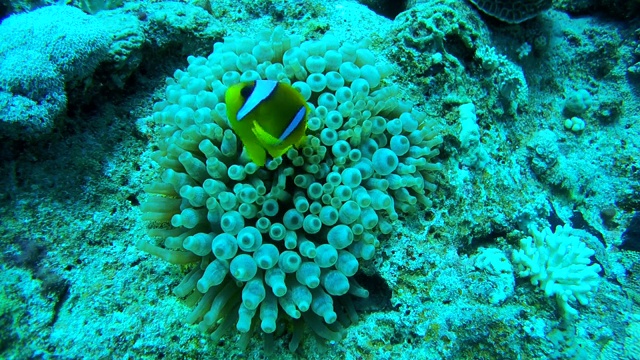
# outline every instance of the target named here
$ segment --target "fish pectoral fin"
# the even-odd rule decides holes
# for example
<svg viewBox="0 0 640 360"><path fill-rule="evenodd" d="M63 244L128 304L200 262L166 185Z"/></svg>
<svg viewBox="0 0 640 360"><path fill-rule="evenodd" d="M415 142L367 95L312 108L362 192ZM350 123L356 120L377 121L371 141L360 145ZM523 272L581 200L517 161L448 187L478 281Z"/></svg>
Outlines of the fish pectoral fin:
<svg viewBox="0 0 640 360"><path fill-rule="evenodd" d="M291 145L284 148L274 148L269 151L269 154L274 158L280 157L289 151L288 150L292 148L292 146Z"/></svg>
<svg viewBox="0 0 640 360"><path fill-rule="evenodd" d="M296 148L300 148L306 145L308 139L307 136L303 136L296 144L295 146Z"/></svg>
<svg viewBox="0 0 640 360"><path fill-rule="evenodd" d="M243 143L249 157L256 165L260 166L264 166L266 162L266 152L264 148L259 144L251 142Z"/></svg>
<svg viewBox="0 0 640 360"><path fill-rule="evenodd" d="M277 138L265 131L258 123L259 122L254 121L252 130L254 134L261 143L266 146L270 147L274 147L280 145L281 141Z"/></svg>

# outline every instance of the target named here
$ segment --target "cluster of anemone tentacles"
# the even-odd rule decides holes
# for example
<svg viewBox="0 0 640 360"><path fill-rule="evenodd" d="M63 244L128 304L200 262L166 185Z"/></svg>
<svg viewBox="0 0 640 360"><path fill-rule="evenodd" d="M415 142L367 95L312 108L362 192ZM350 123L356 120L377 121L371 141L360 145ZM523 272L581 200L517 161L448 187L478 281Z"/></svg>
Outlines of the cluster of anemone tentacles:
<svg viewBox="0 0 640 360"><path fill-rule="evenodd" d="M391 234L399 213L411 213L420 207L432 206L426 194L435 189L435 178L442 166L432 161L442 140L432 122L408 102L398 100L399 88L390 82L391 65L377 62L366 41L342 44L329 33L320 40L304 41L298 36L286 36L281 28L254 37L231 36L214 46L214 52L207 58L190 56L187 71L178 70L167 82L166 98L154 105L151 121L158 124L158 150L151 156L159 166L160 178L145 188L148 196L142 207L143 215L150 224L149 236L163 240L159 246L145 240L138 243L140 249L176 264L193 264L191 270L173 292L195 306L186 320L217 341L234 326L241 335L239 345L246 346L254 330L261 329L268 340L282 322L293 321L294 327L289 349L298 348L303 323L322 338L340 340L340 327L358 319L349 296L367 297L369 292L353 279L362 262L374 258L381 234ZM305 144L260 168L250 161L236 135L229 127L224 100L226 89L237 82L270 79L290 84L302 94L311 108Z"/></svg>

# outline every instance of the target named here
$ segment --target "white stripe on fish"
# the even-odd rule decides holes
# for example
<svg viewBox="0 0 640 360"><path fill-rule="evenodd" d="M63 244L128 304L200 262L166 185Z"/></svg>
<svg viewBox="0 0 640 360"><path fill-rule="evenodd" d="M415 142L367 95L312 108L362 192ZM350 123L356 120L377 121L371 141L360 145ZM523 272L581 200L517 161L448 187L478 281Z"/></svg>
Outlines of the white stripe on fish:
<svg viewBox="0 0 640 360"><path fill-rule="evenodd" d="M279 138L280 141L284 141L288 136L290 136L293 131L301 124L305 117L306 111L306 107L302 106L298 111L295 116L292 120Z"/></svg>
<svg viewBox="0 0 640 360"><path fill-rule="evenodd" d="M274 92L277 87L278 83L277 81L267 80L256 80L254 88L252 92L238 112L236 117L237 121L241 121L244 117L254 109L262 102L270 96Z"/></svg>

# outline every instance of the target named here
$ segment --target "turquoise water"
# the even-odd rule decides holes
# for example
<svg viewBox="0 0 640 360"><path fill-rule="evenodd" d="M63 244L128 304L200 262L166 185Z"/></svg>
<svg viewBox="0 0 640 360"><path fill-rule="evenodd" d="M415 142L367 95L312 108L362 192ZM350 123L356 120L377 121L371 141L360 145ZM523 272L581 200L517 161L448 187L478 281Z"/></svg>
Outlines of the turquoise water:
<svg viewBox="0 0 640 360"><path fill-rule="evenodd" d="M638 6L635 2L559 1L549 10L546 2L386 1L221 1L181 2L74 2L67 5L4 1L0 8L1 221L0 357L10 359L156 359L272 358L277 359L548 359L640 359L639 265L639 118L637 91L640 73ZM284 82L299 90L308 103L306 141L261 168L251 163L227 119L225 93L230 84L257 80Z"/></svg>

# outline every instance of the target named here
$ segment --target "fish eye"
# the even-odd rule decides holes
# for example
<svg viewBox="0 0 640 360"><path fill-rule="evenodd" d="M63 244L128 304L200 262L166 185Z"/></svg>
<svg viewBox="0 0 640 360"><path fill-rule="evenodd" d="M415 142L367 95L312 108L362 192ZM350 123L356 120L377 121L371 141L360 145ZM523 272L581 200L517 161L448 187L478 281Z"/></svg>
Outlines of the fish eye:
<svg viewBox="0 0 640 360"><path fill-rule="evenodd" d="M248 85L242 88L240 92L241 96L246 99L251 95L254 90L255 86L252 84L253 85Z"/></svg>

